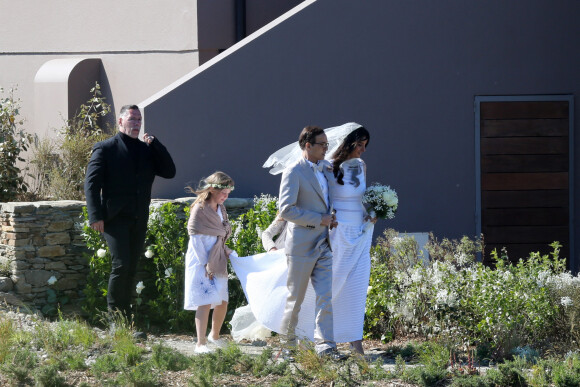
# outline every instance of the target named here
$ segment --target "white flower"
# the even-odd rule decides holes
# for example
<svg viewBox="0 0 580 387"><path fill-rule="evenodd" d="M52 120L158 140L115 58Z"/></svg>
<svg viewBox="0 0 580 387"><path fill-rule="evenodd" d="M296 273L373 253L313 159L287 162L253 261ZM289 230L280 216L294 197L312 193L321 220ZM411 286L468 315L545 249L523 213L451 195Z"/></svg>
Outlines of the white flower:
<svg viewBox="0 0 580 387"><path fill-rule="evenodd" d="M443 290L439 290L436 296L436 302L439 304L446 304L448 296L448 291L445 289L441 289Z"/></svg>
<svg viewBox="0 0 580 387"><path fill-rule="evenodd" d="M368 286L367 290L367 294L369 294L372 288L372 286Z"/></svg>
<svg viewBox="0 0 580 387"><path fill-rule="evenodd" d="M98 257L101 258L105 257L105 256L107 252L105 249L98 249L97 254Z"/></svg>
<svg viewBox="0 0 580 387"><path fill-rule="evenodd" d="M543 270L545 271L541 271L538 273L538 277L536 281L537 285L541 287L546 286L544 285L548 282L547 281L551 275L551 272L548 270Z"/></svg>
<svg viewBox="0 0 580 387"><path fill-rule="evenodd" d="M415 270L411 275L411 281L415 283L418 283L422 281L422 274L419 270Z"/></svg>
<svg viewBox="0 0 580 387"><path fill-rule="evenodd" d="M573 302L571 298L567 296L563 297L562 297L560 302L562 306L567 307L573 305Z"/></svg>
<svg viewBox="0 0 580 387"><path fill-rule="evenodd" d="M155 255L154 254L153 250L149 249L147 249L147 251L145 253L145 257L147 258L151 258Z"/></svg>
<svg viewBox="0 0 580 387"><path fill-rule="evenodd" d="M467 263L468 263L469 258L468 257L465 253L461 252L462 253L456 253L454 256L455 259L458 265L462 265L461 266Z"/></svg>
<svg viewBox="0 0 580 387"><path fill-rule="evenodd" d="M503 274L503 280L507 282L508 281L510 281L513 277L512 273L508 271L505 271Z"/></svg>
<svg viewBox="0 0 580 387"><path fill-rule="evenodd" d="M388 206L394 206L398 204L398 198L395 192L387 190L388 191L383 192L382 195L383 200L387 203Z"/></svg>
<svg viewBox="0 0 580 387"><path fill-rule="evenodd" d="M136 291L138 295L140 295L142 291L145 287L143 283L143 281L139 281L136 286Z"/></svg>
<svg viewBox="0 0 580 387"><path fill-rule="evenodd" d="M49 281L47 281L49 285L52 285L57 282L57 278L55 276L51 276L48 280Z"/></svg>
<svg viewBox="0 0 580 387"><path fill-rule="evenodd" d="M165 277L168 278L172 275L173 271L174 270L170 267L165 270Z"/></svg>

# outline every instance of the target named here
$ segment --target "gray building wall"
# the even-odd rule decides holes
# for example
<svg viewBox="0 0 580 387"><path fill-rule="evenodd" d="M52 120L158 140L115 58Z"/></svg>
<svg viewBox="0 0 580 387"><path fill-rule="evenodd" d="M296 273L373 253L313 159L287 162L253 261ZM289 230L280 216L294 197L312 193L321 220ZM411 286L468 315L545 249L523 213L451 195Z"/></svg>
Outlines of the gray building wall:
<svg viewBox="0 0 580 387"><path fill-rule="evenodd" d="M123 105L138 102L147 98L191 71L235 43L235 0L123 0L103 0L97 3L90 0L17 1L0 0L0 87L7 88L17 87L16 97L21 99L21 117L26 120L25 130L42 135L54 136L53 128L62 128L63 120L73 115L80 104L89 98L88 90L94 85L95 78L92 74L84 79L68 79L67 70L70 60L97 59L101 61L96 78L101 84L103 93L116 112ZM245 0L247 32L252 32L300 2L300 0ZM74 99L66 90L85 90L84 94ZM50 69L43 68L49 61L64 60L62 64L53 62ZM34 81L40 70L41 75L39 84ZM54 85L57 78L60 85Z"/></svg>
<svg viewBox="0 0 580 387"><path fill-rule="evenodd" d="M328 127L350 121L360 122L371 131L370 146L364 156L368 166L368 180L390 184L399 193L400 205L396 219L378 225L390 226L402 231L434 231L437 236L452 238L475 234L475 152L474 97L480 95L513 95L578 94L580 90L580 24L576 21L580 11L580 2L574 0L474 1L452 0L441 2L426 0L320 0L305 2L284 16L145 101L144 105L146 130L157 135L173 154L177 165L177 177L171 181L157 180L154 193L160 197L182 196L185 185L217 170L228 172L236 181L235 196L245 197L261 193L278 194L279 176L272 176L260 166L273 151L297 139L300 130L308 123ZM580 227L576 225L575 240L579 240ZM578 180L574 174L575 189L578 193ZM580 170L577 156L574 170ZM576 105L574 117L580 116ZM574 149L579 149L577 135ZM580 243L576 243L577 257Z"/></svg>

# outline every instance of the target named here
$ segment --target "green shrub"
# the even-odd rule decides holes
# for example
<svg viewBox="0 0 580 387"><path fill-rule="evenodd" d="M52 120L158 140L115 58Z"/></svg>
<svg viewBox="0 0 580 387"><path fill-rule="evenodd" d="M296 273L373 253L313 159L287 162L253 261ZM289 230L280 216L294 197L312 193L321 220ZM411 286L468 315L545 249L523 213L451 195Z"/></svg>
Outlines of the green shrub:
<svg viewBox="0 0 580 387"><path fill-rule="evenodd" d="M85 361L87 357L87 353L83 351L75 349L76 350L68 350L63 352L60 360L62 363L61 369L80 370L78 371L86 370L88 367Z"/></svg>
<svg viewBox="0 0 580 387"><path fill-rule="evenodd" d="M177 371L181 371L187 369L191 363L191 360L186 356L161 344L155 344L152 349L151 360L155 367L161 370Z"/></svg>
<svg viewBox="0 0 580 387"><path fill-rule="evenodd" d="M561 387L565 387L580 386L580 355L577 353L567 357L563 362L559 362L552 370L552 376L553 382L556 386Z"/></svg>
<svg viewBox="0 0 580 387"><path fill-rule="evenodd" d="M275 219L277 211L277 198L269 195L263 195L254 198L254 207L235 219L231 220L232 228L232 235L228 241L227 245L233 250L237 252L239 256L247 256L265 252L261 240L261 234L272 222Z"/></svg>
<svg viewBox="0 0 580 387"><path fill-rule="evenodd" d="M104 130L100 125L101 120L110 113L110 105L105 102L105 98L101 94L100 87L98 83L89 91L93 95L86 103L81 105L78 113L71 119L67 120L55 139L46 138L35 142L31 163L32 167L34 183L34 192L38 198L49 198L53 200L84 200L84 183L86 171L92 148L95 143L103 140L110 136L110 130Z"/></svg>
<svg viewBox="0 0 580 387"><path fill-rule="evenodd" d="M488 382L495 386L510 387L523 387L528 385L527 381L526 381L524 369L526 366L525 362L515 360L517 361L506 361L505 363L499 364L497 369L491 369L487 371L486 378Z"/></svg>
<svg viewBox="0 0 580 387"><path fill-rule="evenodd" d="M152 276L144 278L139 289L135 291L134 318L135 324L149 327L156 326L160 329L174 331L185 331L195 329L193 316L190 311L183 310L184 275L184 259L189 239L187 231L187 221L189 217L189 207L183 208L173 203L165 203L159 207L151 206L144 255L140 261L140 268ZM87 247L91 252L88 257L90 269L84 291L85 297L83 307L93 323L98 323L107 309L106 300L108 285L108 278L111 268L111 257L106 243L102 235L90 228L86 208L83 208L83 236ZM237 251L240 256L262 252L261 235L256 229L265 229L274 218L276 211L276 199L269 196L262 195L254 200L255 206L246 213L231 221L233 230L232 236L228 242L229 247ZM245 304L245 297L238 278L230 267L229 284L229 300L226 322L230 320L236 308Z"/></svg>
<svg viewBox="0 0 580 387"><path fill-rule="evenodd" d="M434 386L440 384L440 382L446 378L447 374L446 370L435 367L429 366L416 366L418 367L408 368L403 375L403 380L408 382L422 386Z"/></svg>
<svg viewBox="0 0 580 387"><path fill-rule="evenodd" d="M154 387L161 386L160 380L159 376L157 372L152 372L151 362L144 362L129 368L124 368L121 374L116 381L119 385L123 386Z"/></svg>
<svg viewBox="0 0 580 387"><path fill-rule="evenodd" d="M100 377L104 374L121 371L123 364L122 360L119 354L107 353L98 357L97 357L94 363L91 368L91 371L95 376Z"/></svg>
<svg viewBox="0 0 580 387"><path fill-rule="evenodd" d="M398 292L396 276L401 274L418 265L421 259L416 241L410 237L399 237L399 233L392 229L386 229L382 236L378 237L376 243L371 249L371 271L366 304L365 325L364 330L366 338L379 338L385 342L393 339L393 331L403 331L405 326L401 324L401 318L396 314L394 309L396 305L390 296Z"/></svg>
<svg viewBox="0 0 580 387"><path fill-rule="evenodd" d="M89 265L89 271L87 275L87 283L83 290L84 296L82 307L86 313L90 322L94 324L102 323L107 309L107 304L106 297L108 289L108 280L111 269L112 261L105 239L100 233L92 229L88 222L88 215L87 208L83 206L82 213L82 217L84 221L83 230L83 237L86 247L93 253L87 254L87 258Z"/></svg>
<svg viewBox="0 0 580 387"><path fill-rule="evenodd" d="M460 375L462 376L457 376L452 379L450 386L455 387L494 387L486 378L479 375Z"/></svg>
<svg viewBox="0 0 580 387"><path fill-rule="evenodd" d="M31 371L36 368L39 362L37 355L30 347L25 346L23 347L16 347L7 355L2 364L0 364L0 372L12 380L23 384L30 376Z"/></svg>
<svg viewBox="0 0 580 387"><path fill-rule="evenodd" d="M141 261L142 269L149 273L155 273L155 275L143 281L145 287L139 298L146 300L145 305L149 311L155 311L144 316L140 313L136 312L136 323L151 323L155 325L162 325L172 331L192 329L193 320L191 312L183 310L184 298L184 257L190 239L186 228L190 210L187 205L182 211L180 206L166 202L161 207L151 207L146 238L146 255Z"/></svg>
<svg viewBox="0 0 580 387"><path fill-rule="evenodd" d="M19 154L26 151L33 141L33 136L25 132L22 128L24 121L18 118L20 105L20 100L14 98L14 89L10 89L7 96L0 98L0 202L14 201L20 196L24 195L28 190L28 185L24 179L24 174L27 170L25 167L23 170L19 164L25 161ZM0 88L0 94L4 94L4 89Z"/></svg>
<svg viewBox="0 0 580 387"><path fill-rule="evenodd" d="M394 230L387 230L372 249L372 265L364 333L368 336L385 338L393 331L400 335L417 334L426 337L438 337L456 349L477 344L481 349L488 344L491 357L504 358L510 355L514 349L532 345L542 345L555 337L553 326L560 309L560 298L555 301L556 288L570 292L573 286L564 284L580 284L580 280L573 280L569 273L565 279L562 273L566 261L559 258L559 244L552 244L553 252L549 255L530 254L529 258L512 264L506 255L495 255L495 267L489 267L477 262L475 257L480 248L479 243L465 237L458 241L444 239L441 243L431 236L427 248L433 254L429 262L422 262L415 249L414 241L407 238L400 238ZM567 328L574 327L580 313L576 314L575 307L568 305ZM579 298L578 310L580 311L580 286L576 285L574 292ZM575 303L565 298L568 304Z"/></svg>
<svg viewBox="0 0 580 387"><path fill-rule="evenodd" d="M41 387L61 387L67 386L65 378L60 375L59 374L57 366L53 365L44 365L37 368L34 372L34 378L36 386Z"/></svg>

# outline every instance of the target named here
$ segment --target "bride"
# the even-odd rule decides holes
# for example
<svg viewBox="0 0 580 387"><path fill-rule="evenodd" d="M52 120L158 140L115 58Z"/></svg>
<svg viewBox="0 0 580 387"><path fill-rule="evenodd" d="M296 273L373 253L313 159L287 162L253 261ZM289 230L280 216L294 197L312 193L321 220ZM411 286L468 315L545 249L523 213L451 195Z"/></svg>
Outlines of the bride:
<svg viewBox="0 0 580 387"><path fill-rule="evenodd" d="M370 273L370 251L373 227L365 226L369 221L371 225L376 222L376 218L370 218L362 203L362 197L366 188L366 165L360 157L365 151L370 139L370 133L359 124L349 123L341 126L325 130L331 147L335 141L334 152L330 152L335 180L329 182L329 189L333 191L333 206L339 226L331 230L330 237L333 253L333 292L334 338L336 342L349 342L353 351L362 354L364 353L362 342L366 296ZM249 257L232 257L231 263L242 284L252 312L259 324L253 324L258 330L261 325L272 331L281 332L280 325L288 292L286 287L287 263L283 248L283 242L285 221L277 218L263 234L263 242L268 252ZM300 312L296 334L312 341L314 334L314 311L315 295L310 284ZM232 334L236 339L248 338L236 331L242 315L241 310L236 312L232 321ZM274 165L274 173L283 171L283 164L294 160L290 157ZM274 244L271 237L276 234L281 234ZM279 155L279 151L272 156Z"/></svg>

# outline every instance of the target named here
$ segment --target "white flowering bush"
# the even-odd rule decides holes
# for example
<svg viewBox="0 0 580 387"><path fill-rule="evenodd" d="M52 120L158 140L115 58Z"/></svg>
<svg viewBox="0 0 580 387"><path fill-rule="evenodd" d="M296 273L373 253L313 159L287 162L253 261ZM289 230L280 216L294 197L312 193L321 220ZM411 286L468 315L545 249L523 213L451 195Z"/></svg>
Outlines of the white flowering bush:
<svg viewBox="0 0 580 387"><path fill-rule="evenodd" d="M464 237L460 240L446 240L439 242L431 236L427 249L434 254L426 264L416 255L412 255L419 250L413 248L414 242L411 238L400 238L394 230L387 230L372 251L371 287L368 294L365 334L369 336L388 338L390 332L400 335L414 335L443 338L453 346L466 348L475 345L488 345L492 351L492 356L500 358L509 355L516 347L545 345L552 333L554 324L558 319L569 328L576 326L580 309L573 306L580 301L580 281L563 272L565 261L559 258L557 244L551 256L530 255L528 259L512 264L506 255L494 254L495 266L489 268L476 260L476 253L481 250L480 243Z"/></svg>
<svg viewBox="0 0 580 387"><path fill-rule="evenodd" d="M192 324L191 315L183 309L184 291L184 279L185 275L184 258L189 239L186 225L189 217L189 206L184 207L184 213L177 204L165 203L162 206L151 206L146 237L146 245L143 258L141 262L143 270L154 275L144 280L144 287L140 295L149 311L146 316L140 316L146 324L164 325L173 330L177 330L190 328Z"/></svg>
<svg viewBox="0 0 580 387"><path fill-rule="evenodd" d="M140 269L152 275L138 282L135 291L135 306L141 306L134 317L137 324L163 326L171 330L192 329L194 324L190 314L183 310L184 272L184 255L187 248L188 238L186 224L189 213L189 207L185 207L185 213L180 214L180 207L169 202L159 206L151 207L147 230L145 251L140 262ZM98 323L102 312L107 310L106 297L108 289L108 280L111 268L111 257L106 243L102 235L90 228L88 224L86 208L82 208L84 219L83 235L86 245L93 252L89 259L90 269L87 279L87 285L84 290L85 298L83 309L87 311L93 322Z"/></svg>
<svg viewBox="0 0 580 387"><path fill-rule="evenodd" d="M538 284L546 287L553 301L558 307L558 313L552 328L553 334L561 339L563 346L567 349L576 350L580 342L580 274L573 276L571 273L563 271L556 273L546 271L539 273L537 280Z"/></svg>
<svg viewBox="0 0 580 387"><path fill-rule="evenodd" d="M266 194L262 194L258 197L254 197L254 207L241 215L236 219L230 221L232 228L232 234L227 243L229 247L237 252L239 256L247 256L265 252L261 240L261 234L270 224L276 218L277 208L277 198Z"/></svg>
<svg viewBox="0 0 580 387"><path fill-rule="evenodd" d="M91 253L87 256L89 264L89 271L87 275L87 284L83 290L84 300L82 307L89 317L92 323L96 323L100 322L100 313L107 310L107 306L106 297L108 289L108 279L111 268L111 257L106 242L101 234L90 227L88 221L88 213L86 207L83 207L81 218L83 219L82 234L84 240L87 247Z"/></svg>

